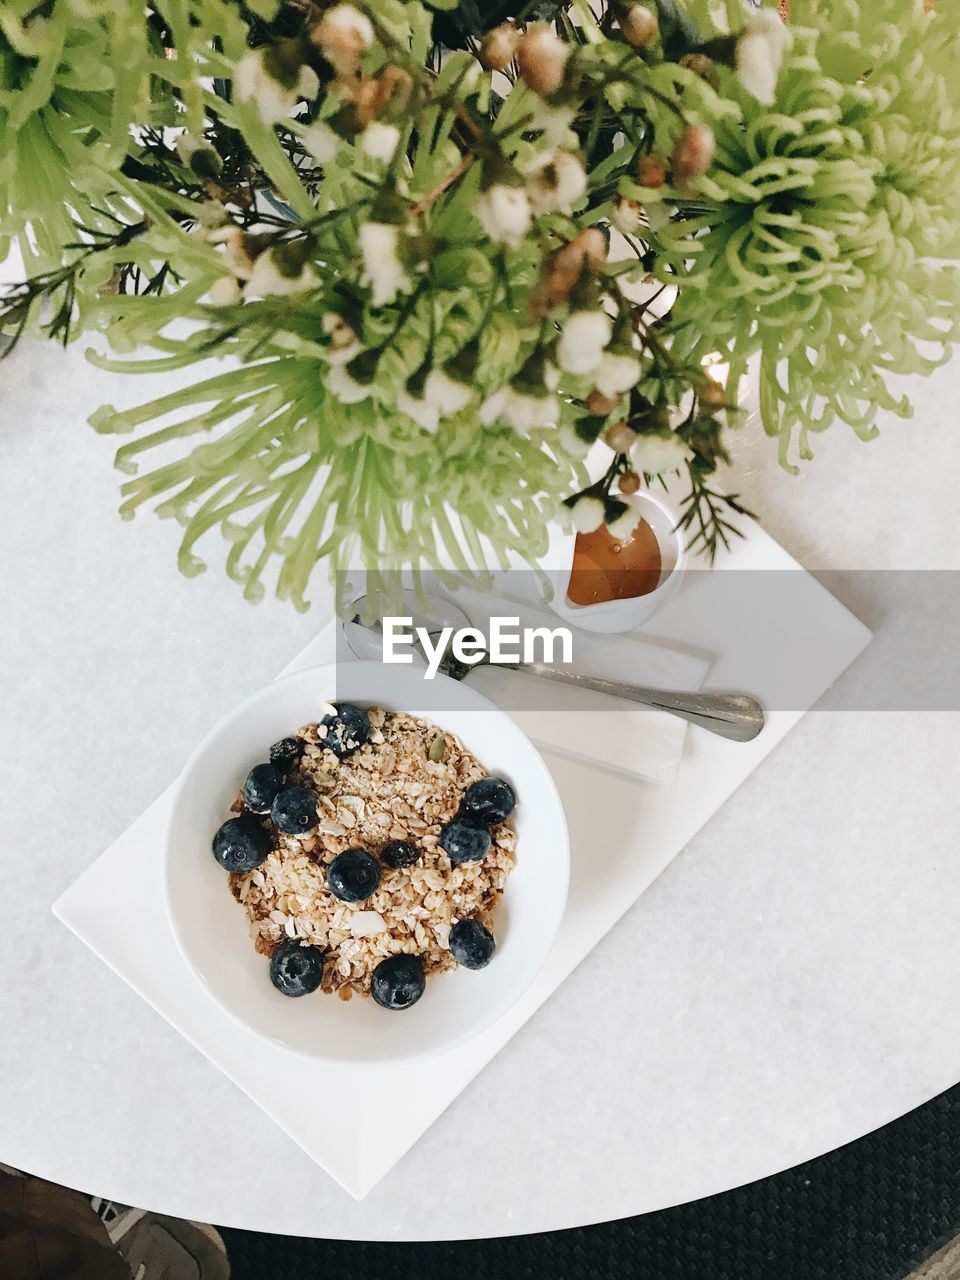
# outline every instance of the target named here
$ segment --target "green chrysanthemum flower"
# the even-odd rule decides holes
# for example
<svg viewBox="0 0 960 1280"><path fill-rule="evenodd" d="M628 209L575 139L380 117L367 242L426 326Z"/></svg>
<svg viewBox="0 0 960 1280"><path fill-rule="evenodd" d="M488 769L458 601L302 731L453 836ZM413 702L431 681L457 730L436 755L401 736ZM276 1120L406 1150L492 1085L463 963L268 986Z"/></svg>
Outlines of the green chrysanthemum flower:
<svg viewBox="0 0 960 1280"><path fill-rule="evenodd" d="M61 262L64 244L76 240L76 223L99 227L98 198L107 199L110 169L120 165L129 146L128 131L142 87L142 71L148 35L146 25L129 0L100 4L69 0L39 5L28 0L18 0L0 9L0 254L8 237L18 237L27 257L35 257L44 265Z"/></svg>
<svg viewBox="0 0 960 1280"><path fill-rule="evenodd" d="M676 73L685 100L698 100L701 117L713 124L717 140L717 160L696 188L702 209L660 228L661 271L682 286L672 325L677 348L698 358L715 349L727 353L737 374L759 352L761 410L766 431L780 438L783 461L797 435L801 457L810 456L808 436L840 418L864 436L872 435L880 408L907 416L911 406L889 389L888 374L926 372L946 359L960 328L960 276L942 261L960 253L957 213L960 203L960 52L955 42L956 6L948 3L927 14L919 3L906 8L899 0L796 0L791 9L793 41L779 78L775 103L765 107L728 76L718 97L701 81Z"/></svg>
<svg viewBox="0 0 960 1280"><path fill-rule="evenodd" d="M78 228L104 231L115 228L110 211L128 221L131 211L116 190L115 174L138 147L133 125L155 127L176 122L200 128L203 119L201 61L215 40L235 51L245 46L247 26L237 7L224 0L172 0L151 5L149 14L138 0L13 0L0 6L0 258L15 239L32 270L61 264L66 246L78 240ZM273 0L263 0L250 8L268 12L277 7Z"/></svg>

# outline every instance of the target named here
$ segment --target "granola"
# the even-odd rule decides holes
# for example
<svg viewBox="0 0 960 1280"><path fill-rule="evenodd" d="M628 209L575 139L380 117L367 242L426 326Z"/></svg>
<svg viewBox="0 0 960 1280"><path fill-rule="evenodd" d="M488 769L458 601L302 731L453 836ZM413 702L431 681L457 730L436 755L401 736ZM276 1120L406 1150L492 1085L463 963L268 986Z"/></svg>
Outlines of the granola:
<svg viewBox="0 0 960 1280"><path fill-rule="evenodd" d="M445 827L460 815L466 788L489 775L478 759L453 735L422 718L378 708L368 709L369 732L362 744L346 735L333 740L335 708L322 721L299 729L300 759L285 764L285 787L304 787L316 797L317 823L302 835L271 828L271 849L255 869L230 875L231 891L246 910L257 951L273 958L289 942L317 947L324 954L320 989L348 1001L355 994L370 995L373 972L387 957L403 954L420 957L425 975L457 967L450 949L450 929L461 920L473 920L491 932L497 904L514 863L516 836L509 819L489 826L490 847L481 860L454 863L440 843ZM379 886L361 901L344 901L333 893L326 880L331 862L345 851L363 849L376 859L393 840L412 844L415 863L395 866L379 861ZM243 792L233 806L235 814L248 814ZM276 746L290 754L289 739Z"/></svg>

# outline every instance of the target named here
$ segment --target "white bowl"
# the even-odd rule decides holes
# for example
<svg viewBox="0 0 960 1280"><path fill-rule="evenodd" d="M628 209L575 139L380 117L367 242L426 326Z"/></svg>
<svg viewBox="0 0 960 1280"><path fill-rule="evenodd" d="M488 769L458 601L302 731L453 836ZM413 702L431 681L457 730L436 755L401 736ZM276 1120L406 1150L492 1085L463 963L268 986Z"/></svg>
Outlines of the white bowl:
<svg viewBox="0 0 960 1280"><path fill-rule="evenodd" d="M481 1032L510 1009L530 985L550 951L564 913L569 877L569 844L562 804L551 776L535 748L516 725L490 701L464 685L440 676L425 685L421 669L368 662L350 662L313 667L282 677L236 708L207 736L189 759L176 786L163 845L163 890L172 931L185 960L207 992L225 1011L258 1035L313 1058L360 1065L429 1056L449 1050ZM211 843L250 767L266 758L269 745L322 715L321 704L335 698L425 715L456 735L492 774L505 777L516 789L517 864L506 885L495 928L497 950L491 965L480 971L457 970L429 977L423 998L408 1011L386 1011L364 997L345 1002L319 992L292 1000L271 986L267 960L255 951L244 910L231 895L226 875L212 856Z"/></svg>
<svg viewBox="0 0 960 1280"><path fill-rule="evenodd" d="M567 593L574 552L575 534L570 534L564 543L560 565L550 572L554 595L548 604L555 614L583 630L600 633L613 633L630 631L646 622L673 597L681 581L687 558L686 540L683 531L677 529L677 516L667 503L647 490L621 499L636 509L651 527L659 545L661 554L661 572L657 586L647 594L631 598L578 606L569 600Z"/></svg>

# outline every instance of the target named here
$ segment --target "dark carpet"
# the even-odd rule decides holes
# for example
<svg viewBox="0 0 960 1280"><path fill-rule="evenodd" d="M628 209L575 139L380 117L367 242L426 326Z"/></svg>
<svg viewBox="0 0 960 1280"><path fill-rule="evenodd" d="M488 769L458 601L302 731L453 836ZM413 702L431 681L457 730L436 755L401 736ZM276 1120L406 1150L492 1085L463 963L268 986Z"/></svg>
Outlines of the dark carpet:
<svg viewBox="0 0 960 1280"><path fill-rule="evenodd" d="M665 1211L586 1228L495 1240L423 1244L367 1243L311 1240L224 1229L234 1280L460 1280L678 1280L900 1280L960 1230L960 1090L958 1086L896 1122L852 1144L782 1174L727 1193Z"/></svg>

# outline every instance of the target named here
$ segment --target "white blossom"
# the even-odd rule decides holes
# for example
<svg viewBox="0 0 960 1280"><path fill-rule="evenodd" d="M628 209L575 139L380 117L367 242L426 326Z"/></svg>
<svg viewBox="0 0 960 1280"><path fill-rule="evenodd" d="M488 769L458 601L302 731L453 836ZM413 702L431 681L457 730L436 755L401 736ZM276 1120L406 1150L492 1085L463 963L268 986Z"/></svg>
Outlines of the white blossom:
<svg viewBox="0 0 960 1280"><path fill-rule="evenodd" d="M633 536L642 518L641 514L637 508L628 503L625 511L607 523L608 532L615 541L624 542Z"/></svg>
<svg viewBox="0 0 960 1280"><path fill-rule="evenodd" d="M584 458L590 450L592 443L579 435L573 427L568 424L563 424L558 431L558 442L564 450L575 457Z"/></svg>
<svg viewBox="0 0 960 1280"><path fill-rule="evenodd" d="M626 235L634 233L641 226L642 205L638 201L625 197L616 197L613 203L610 220L615 229Z"/></svg>
<svg viewBox="0 0 960 1280"><path fill-rule="evenodd" d="M299 137L313 159L320 165L328 164L333 160L342 144L342 139L329 125L319 120L307 128Z"/></svg>
<svg viewBox="0 0 960 1280"><path fill-rule="evenodd" d="M605 351L594 376L595 388L606 396L617 396L630 389L640 380L641 367L639 359L634 354Z"/></svg>
<svg viewBox="0 0 960 1280"><path fill-rule="evenodd" d="M586 190L586 176L583 166L578 158L569 152L558 148L553 148L536 156L526 169L528 199L534 214L567 211L579 200Z"/></svg>
<svg viewBox="0 0 960 1280"><path fill-rule="evenodd" d="M232 274L219 277L213 284L208 293L208 302L214 306L226 306L238 304L242 299L242 287L236 277Z"/></svg>
<svg viewBox="0 0 960 1280"><path fill-rule="evenodd" d="M400 140L400 130L394 125L378 121L372 121L362 132L359 137L359 144L364 152L373 158L388 163L393 158Z"/></svg>
<svg viewBox="0 0 960 1280"><path fill-rule="evenodd" d="M374 30L369 18L350 3L342 3L330 9L324 14L323 25L330 31L346 36L354 37L364 48L370 47L374 39Z"/></svg>
<svg viewBox="0 0 960 1280"><path fill-rule="evenodd" d="M439 426L439 412L437 408L422 397L415 396L404 390L397 396L396 405L398 410L413 419L418 425L431 434L435 434Z"/></svg>
<svg viewBox="0 0 960 1280"><path fill-rule="evenodd" d="M510 387L504 386L494 392L483 401L478 410L478 419L482 426L490 426L496 423L505 413Z"/></svg>
<svg viewBox="0 0 960 1280"><path fill-rule="evenodd" d="M496 243L504 243L513 249L519 246L530 227L532 215L527 194L523 188L496 182L482 194L477 206L477 214L489 238Z"/></svg>
<svg viewBox="0 0 960 1280"><path fill-rule="evenodd" d="M322 319L321 326L324 334L330 339L324 350L326 359L332 364L346 364L357 356L362 349L358 336L352 327L342 316L335 312L327 312Z"/></svg>
<svg viewBox="0 0 960 1280"><path fill-rule="evenodd" d="M319 80L313 69L305 65L300 68L296 81L291 85L281 84L268 70L265 59L265 49L250 50L238 62L234 70L233 86L237 98L242 101L249 101L255 104L262 118L269 123L279 123L288 117L301 98L313 99L319 91Z"/></svg>
<svg viewBox="0 0 960 1280"><path fill-rule="evenodd" d="M232 274L242 280L249 280L254 266L254 261L248 250L245 235L242 229L233 223L211 229L206 236L210 243L222 245L223 249L223 263Z"/></svg>
<svg viewBox="0 0 960 1280"><path fill-rule="evenodd" d="M402 228L394 224L374 222L366 222L360 228L359 243L363 264L363 281L370 286L372 306L379 307L392 303L398 294L409 288L410 280L399 253Z"/></svg>
<svg viewBox="0 0 960 1280"><path fill-rule="evenodd" d="M552 426L560 415L559 403L555 395L538 396L512 389L507 406L507 417L514 429L521 435L526 435L535 428Z"/></svg>
<svg viewBox="0 0 960 1280"><path fill-rule="evenodd" d="M578 533L587 534L594 532L603 524L605 512L604 503L600 498L593 495L583 495L572 506L572 519L574 527Z"/></svg>
<svg viewBox="0 0 960 1280"><path fill-rule="evenodd" d="M561 369L571 374L588 374L597 369L601 362L604 351L612 336L612 320L603 310L580 310L572 313L564 323L557 346L557 361Z"/></svg>
<svg viewBox="0 0 960 1280"><path fill-rule="evenodd" d="M444 416L456 413L465 408L472 398L474 390L467 384L451 377L442 369L434 368L426 376L424 388L424 398Z"/></svg>
<svg viewBox="0 0 960 1280"><path fill-rule="evenodd" d="M674 435L668 437L652 435L641 435L629 453L633 468L638 474L658 475L664 472L677 470L684 465L689 455L687 448L679 437Z"/></svg>
<svg viewBox="0 0 960 1280"><path fill-rule="evenodd" d="M551 426L556 423L560 413L558 399L552 394L536 395L521 391L509 385L500 388L484 401L479 410L478 417L482 425L491 426L499 420L507 421L520 435L526 435L535 428Z"/></svg>
<svg viewBox="0 0 960 1280"><path fill-rule="evenodd" d="M774 9L760 9L753 14L737 41L735 51L735 62L738 78L745 89L763 105L772 105L775 99L777 82L784 56L792 37L790 31Z"/></svg>
<svg viewBox="0 0 960 1280"><path fill-rule="evenodd" d="M331 65L342 74L348 74L356 69L360 56L373 42L375 33L369 18L349 3L341 3L326 12L320 25L314 35Z"/></svg>
<svg viewBox="0 0 960 1280"><path fill-rule="evenodd" d="M347 404L358 403L370 397L371 385L359 383L349 373L345 365L333 364L326 375L325 384L327 390L342 403Z"/></svg>
<svg viewBox="0 0 960 1280"><path fill-rule="evenodd" d="M564 145L569 139L575 147L577 143L576 136L570 133L572 123L576 116L576 107L571 107L551 105L537 97L530 106L528 113L530 117L530 128L534 131L541 131L545 142L554 146Z"/></svg>
<svg viewBox="0 0 960 1280"><path fill-rule="evenodd" d="M318 283L318 277L309 264L304 264L297 275L292 275L283 270L282 250L275 246L260 253L255 260L249 279L248 290L251 295L262 297L300 293L312 288Z"/></svg>

